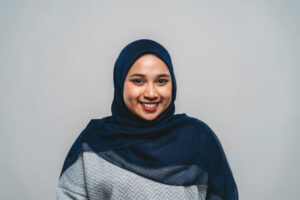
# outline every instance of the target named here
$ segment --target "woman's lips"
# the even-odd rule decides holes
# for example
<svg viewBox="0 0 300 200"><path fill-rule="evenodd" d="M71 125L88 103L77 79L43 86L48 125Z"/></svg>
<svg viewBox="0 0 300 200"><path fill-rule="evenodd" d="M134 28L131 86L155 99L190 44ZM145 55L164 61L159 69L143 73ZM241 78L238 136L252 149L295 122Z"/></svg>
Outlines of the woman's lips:
<svg viewBox="0 0 300 200"><path fill-rule="evenodd" d="M149 103L141 103L142 106L144 110L148 111L149 112L155 112L153 111L157 110L159 103L154 103L156 104L152 103L147 104Z"/></svg>

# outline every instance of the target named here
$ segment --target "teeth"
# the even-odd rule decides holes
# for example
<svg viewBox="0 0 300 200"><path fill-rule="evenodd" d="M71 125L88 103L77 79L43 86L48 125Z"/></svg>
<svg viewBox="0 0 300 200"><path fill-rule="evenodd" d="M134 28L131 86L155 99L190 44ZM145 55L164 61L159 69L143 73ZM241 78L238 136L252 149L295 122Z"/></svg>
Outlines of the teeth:
<svg viewBox="0 0 300 200"><path fill-rule="evenodd" d="M157 104L158 103L153 104L149 104L143 103L143 105L145 105L147 107L152 108L156 106Z"/></svg>

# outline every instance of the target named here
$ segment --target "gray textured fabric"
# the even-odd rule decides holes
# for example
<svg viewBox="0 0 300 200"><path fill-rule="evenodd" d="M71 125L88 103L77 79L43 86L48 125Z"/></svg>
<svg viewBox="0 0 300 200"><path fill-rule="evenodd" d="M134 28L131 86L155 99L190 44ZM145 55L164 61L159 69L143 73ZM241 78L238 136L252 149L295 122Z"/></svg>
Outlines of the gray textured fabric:
<svg viewBox="0 0 300 200"><path fill-rule="evenodd" d="M88 199L93 200L171 200L204 200L206 196L206 191L207 187L205 185L181 186L166 185L143 177L115 165L107 161L97 154L91 151L87 152L84 152L78 157L77 161L66 170L62 175L59 181L56 196L57 200L67 199L78 200Z"/></svg>
<svg viewBox="0 0 300 200"><path fill-rule="evenodd" d="M136 165L129 162L123 158L123 157L111 150L112 151L99 152L98 154L103 158L111 163L133 172L142 176L149 179L160 182L159 180L165 180L162 183L170 185L179 185L177 186L186 185L190 185L189 183L197 182L199 185L203 185L208 182L208 173L197 165L193 164L179 164L171 166L167 166L153 169Z"/></svg>

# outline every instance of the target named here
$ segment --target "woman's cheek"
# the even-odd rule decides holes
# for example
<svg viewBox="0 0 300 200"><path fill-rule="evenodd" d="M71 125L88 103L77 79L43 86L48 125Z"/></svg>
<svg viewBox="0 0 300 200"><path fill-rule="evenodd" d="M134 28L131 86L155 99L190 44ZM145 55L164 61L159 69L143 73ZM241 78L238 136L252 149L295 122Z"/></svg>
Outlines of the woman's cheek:
<svg viewBox="0 0 300 200"><path fill-rule="evenodd" d="M166 99L171 98L172 94L172 86L170 85L171 86L167 86L163 88L162 87L160 94L161 92L162 97Z"/></svg>
<svg viewBox="0 0 300 200"><path fill-rule="evenodd" d="M129 89L131 98L138 98L143 92L143 87L139 87L133 86L135 87L132 87Z"/></svg>

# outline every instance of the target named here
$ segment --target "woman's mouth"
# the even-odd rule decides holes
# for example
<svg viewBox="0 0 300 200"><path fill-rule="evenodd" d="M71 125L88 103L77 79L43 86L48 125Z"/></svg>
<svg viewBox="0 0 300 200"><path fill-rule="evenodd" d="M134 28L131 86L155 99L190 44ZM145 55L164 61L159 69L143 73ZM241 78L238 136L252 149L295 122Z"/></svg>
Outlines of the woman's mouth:
<svg viewBox="0 0 300 200"><path fill-rule="evenodd" d="M143 108L143 109L149 112L153 112L158 108L159 102L157 103L141 103L141 104Z"/></svg>

